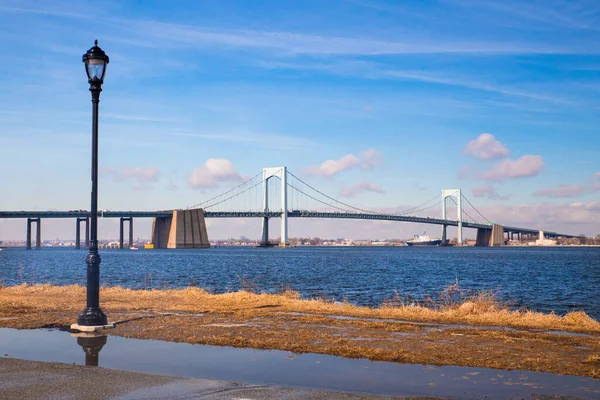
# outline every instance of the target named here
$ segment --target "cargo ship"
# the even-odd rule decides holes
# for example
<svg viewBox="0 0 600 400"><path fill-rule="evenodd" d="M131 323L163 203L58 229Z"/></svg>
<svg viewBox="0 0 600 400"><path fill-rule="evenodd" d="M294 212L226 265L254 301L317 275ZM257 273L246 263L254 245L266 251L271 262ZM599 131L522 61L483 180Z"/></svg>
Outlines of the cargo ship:
<svg viewBox="0 0 600 400"><path fill-rule="evenodd" d="M423 235L414 235L413 239L408 240L407 243L408 246L437 246L441 245L442 241L441 239L433 239L428 236L424 233Z"/></svg>

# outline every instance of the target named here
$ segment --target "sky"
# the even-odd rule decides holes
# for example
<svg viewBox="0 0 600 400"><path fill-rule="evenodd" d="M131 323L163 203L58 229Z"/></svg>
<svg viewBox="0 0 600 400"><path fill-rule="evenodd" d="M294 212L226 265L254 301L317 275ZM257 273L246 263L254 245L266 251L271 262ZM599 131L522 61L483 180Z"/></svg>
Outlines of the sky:
<svg viewBox="0 0 600 400"><path fill-rule="evenodd" d="M104 2L0 0L0 44L4 52L0 68L0 210L50 210L89 209L91 126L90 95L81 57L97 39L110 58L100 102L100 208L116 210L183 209L223 192L267 167L284 165L297 176L331 196L358 207L374 210L395 210L417 205L446 189L459 188L487 219L501 224L589 235L600 233L600 7L597 1L442 0L438 1L344 0L284 2L271 0L108 1ZM366 238L406 238L426 230L432 236L439 236L439 227L368 221L291 220L289 236ZM259 220L209 220L209 238L260 237ZM42 221L43 239L74 238L74 221ZM25 221L0 220L0 240L24 239ZM115 221L100 221L100 238L116 238L119 224ZM136 237L150 237L150 220L135 221ZM278 221L273 220L273 236L277 236Z"/></svg>

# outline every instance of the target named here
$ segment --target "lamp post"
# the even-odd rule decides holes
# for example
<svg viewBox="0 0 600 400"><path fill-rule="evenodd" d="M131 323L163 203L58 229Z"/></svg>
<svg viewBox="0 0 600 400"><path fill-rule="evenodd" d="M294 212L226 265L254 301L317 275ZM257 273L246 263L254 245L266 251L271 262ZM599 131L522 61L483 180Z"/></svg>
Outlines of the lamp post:
<svg viewBox="0 0 600 400"><path fill-rule="evenodd" d="M101 260L98 250L97 230L98 176L98 107L100 94L109 58L99 46L96 39L95 45L84 54L82 60L85 64L93 105L92 145L91 188L91 215L89 253L86 259L87 267L87 284L86 307L78 319L78 325L85 326L102 326L107 325L107 317L99 307L99 271Z"/></svg>

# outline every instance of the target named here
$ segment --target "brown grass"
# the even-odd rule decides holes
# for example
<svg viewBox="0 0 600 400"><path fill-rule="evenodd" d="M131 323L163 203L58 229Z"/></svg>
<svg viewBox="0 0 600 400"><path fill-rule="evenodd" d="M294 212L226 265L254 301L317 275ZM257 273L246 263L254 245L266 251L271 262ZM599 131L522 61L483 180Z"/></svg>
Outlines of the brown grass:
<svg viewBox="0 0 600 400"><path fill-rule="evenodd" d="M361 307L346 302L318 299L302 299L299 293L287 287L281 287L278 294L251 293L253 286L249 282L248 290L221 294L212 294L198 288L155 290L136 290L113 287L101 287L101 305L111 321L118 323L108 334L143 339L155 339L190 343L286 350L298 353L309 352L384 361L441 365L459 365L505 369L518 369L580 375L599 378L600 324L583 312L573 312L563 316L511 309L508 305L498 302L493 293L464 291L455 284L436 296L421 302L396 296L379 307ZM85 304L85 288L80 286L25 285L0 288L0 326L16 328L67 327L75 321ZM585 332L591 335L558 335L543 332L551 330ZM515 330L498 329L493 326L510 326ZM354 317L342 320L336 316ZM447 323L469 326L452 326Z"/></svg>
<svg viewBox="0 0 600 400"><path fill-rule="evenodd" d="M453 285L434 300L419 302L403 300L398 297L385 302L379 307L358 306L347 302L335 302L318 299L302 299L299 293L284 287L279 294L253 293L245 290L220 294L212 294L200 288L190 287L183 289L149 290L135 290L118 287L101 287L101 299L103 310L180 312L195 313L203 312L234 313L250 317L276 312L292 312L383 319L395 319L419 322L432 322L490 326L500 326L596 333L600 332L600 323L581 311L571 312L563 316L520 309L514 310L498 301L493 292L461 292L457 285ZM15 313L22 315L24 310L81 310L85 300L85 288L77 285L62 286L23 284L19 286L5 287L0 290L0 314L9 316Z"/></svg>
<svg viewBox="0 0 600 400"><path fill-rule="evenodd" d="M600 354L592 354L594 355L590 355L585 362L595 364L600 364Z"/></svg>

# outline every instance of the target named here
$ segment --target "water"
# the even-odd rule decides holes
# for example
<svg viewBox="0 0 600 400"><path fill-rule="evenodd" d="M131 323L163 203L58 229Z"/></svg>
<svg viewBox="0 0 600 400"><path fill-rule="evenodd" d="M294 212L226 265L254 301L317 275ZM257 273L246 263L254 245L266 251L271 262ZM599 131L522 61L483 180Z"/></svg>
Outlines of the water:
<svg viewBox="0 0 600 400"><path fill-rule="evenodd" d="M435 295L457 279L461 287L467 289L498 289L498 296L518 307L562 314L572 310L583 310L596 319L600 319L600 248L419 248L397 247L302 247L282 249L274 248L268 249L241 247L189 250L102 250L101 281L103 285L137 288L175 288L196 285L216 293L238 290L244 285L266 292L276 292L285 286L299 291L306 297L322 297L366 305L378 305L397 294L420 299ZM6 249L0 253L0 280L6 285L15 285L23 283L86 284L85 250L45 248L39 251L18 249Z"/></svg>
<svg viewBox="0 0 600 400"><path fill-rule="evenodd" d="M83 364L125 370L167 375L241 382L277 385L400 396L440 396L453 399L521 399L536 395L547 395L574 396L578 399L597 399L600 394L600 380L583 377L531 372L462 367L438 367L425 365L376 362L363 359L351 359L315 354L296 354L284 351L269 351L131 339L110 336L72 337L66 332L42 330L28 330L0 329L0 356L31 360Z"/></svg>

